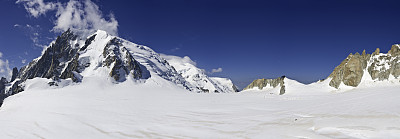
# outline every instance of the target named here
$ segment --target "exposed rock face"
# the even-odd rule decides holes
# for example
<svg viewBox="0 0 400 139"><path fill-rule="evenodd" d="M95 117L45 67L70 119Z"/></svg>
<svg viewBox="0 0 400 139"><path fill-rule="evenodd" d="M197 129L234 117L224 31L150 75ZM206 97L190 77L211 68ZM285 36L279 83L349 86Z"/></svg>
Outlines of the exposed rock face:
<svg viewBox="0 0 400 139"><path fill-rule="evenodd" d="M17 78L18 74L18 68L16 67L13 68L12 76L10 82L12 82Z"/></svg>
<svg viewBox="0 0 400 139"><path fill-rule="evenodd" d="M5 85L9 82L7 82L6 78L2 77L0 81L0 92L3 93L4 93L5 89Z"/></svg>
<svg viewBox="0 0 400 139"><path fill-rule="evenodd" d="M130 74L134 77L132 78L138 79L142 78L142 70L141 70L138 62L137 62L126 48L122 46L121 41L116 38L114 38L108 43L104 49L103 54L103 55L105 59L103 63L103 66L107 66L108 67L112 66L112 71L108 74L112 77L117 81L123 81L126 75Z"/></svg>
<svg viewBox="0 0 400 139"><path fill-rule="evenodd" d="M80 71L78 69L80 65L79 64L79 60L78 62L79 56L78 52L73 59L69 62L66 68L59 78L62 79L66 79L70 78L75 82L80 82L81 80L81 76L79 74Z"/></svg>
<svg viewBox="0 0 400 139"><path fill-rule="evenodd" d="M397 56L399 56L400 54L400 47L397 43L396 45L392 45L391 51L390 49L388 53L389 54L394 57Z"/></svg>
<svg viewBox="0 0 400 139"><path fill-rule="evenodd" d="M7 93L8 96L10 96L18 93L24 91L24 87L25 87L22 83L24 82L21 80L16 81L14 84L13 84L11 88Z"/></svg>
<svg viewBox="0 0 400 139"><path fill-rule="evenodd" d="M91 37L87 38L84 45L80 48L78 37L69 30L61 34L63 35L57 37L56 41L47 48L42 55L42 56L34 60L24 67L18 72L18 69L14 68L13 71L12 81L17 80L8 90L7 95L12 95L20 92L24 90L24 86L23 84L26 80L35 78L37 77L51 79L54 81L48 84L57 86L57 80L71 78L75 82L80 82L83 78L80 74L86 67L90 66L89 57L80 57L81 53L86 50L89 45L95 40L97 34L92 35ZM125 47L122 47L118 39L114 38L104 47L104 56L106 59L103 66L113 66L109 75L118 81L122 81L127 73L132 73L133 78L138 79L142 77L142 72L139 64Z"/></svg>
<svg viewBox="0 0 400 139"><path fill-rule="evenodd" d="M70 42L76 40L77 36L73 34L69 29L61 35L57 37L56 41L50 46L46 49L42 56L36 59L29 63L29 65L25 66L19 71L14 67L12 81L18 78L20 79L14 83L11 88L7 94L12 95L20 92L24 90L21 84L28 79L32 79L36 77L52 79L56 80L60 79L73 78L72 76L67 76L69 71L63 71L66 63L67 63L77 55L78 47L76 46L72 46Z"/></svg>
<svg viewBox="0 0 400 139"><path fill-rule="evenodd" d="M371 76L372 79L380 81L389 79L389 76L392 75L397 79L400 75L400 48L397 44L392 46L391 50L386 54L381 54L379 48L376 49L374 53L370 54L366 54L364 50L361 56L357 53L354 55L350 54L339 66L337 66L328 78L331 78L329 85L338 89L341 83L345 84L344 85L356 87L359 85L363 76Z"/></svg>
<svg viewBox="0 0 400 139"><path fill-rule="evenodd" d="M366 67L367 66L367 62L370 56L369 54L365 54L365 49L361 56L359 53L354 54L350 54L340 65L336 67L332 73L328 76L332 79L329 85L333 87L338 88L341 83L343 83L346 85L355 87L358 86L361 81L364 71L363 71Z"/></svg>
<svg viewBox="0 0 400 139"><path fill-rule="evenodd" d="M233 88L234 92L239 92L239 90L237 86L236 85L232 85L232 90Z"/></svg>
<svg viewBox="0 0 400 139"><path fill-rule="evenodd" d="M135 44L120 38L108 34L104 31L99 30L85 40L78 37L69 30L61 34L41 55L41 56L35 59L27 65L22 67L20 71L14 67L12 78L13 82L0 83L0 101L7 97L18 93L24 91L27 80L35 78L46 78L50 80L39 80L42 81L47 81L49 86L65 86L72 82L63 80L64 79L70 79L74 82L81 82L84 77L104 77L103 73L108 73L109 76L118 82L124 81L128 77L135 79L148 79L154 74L181 87L190 91L200 92L199 87L191 84L187 81L164 59L157 53L145 46ZM235 92L237 89L230 80L228 81L216 79L218 81L227 82L228 88L232 87Z"/></svg>
<svg viewBox="0 0 400 139"><path fill-rule="evenodd" d="M399 45L393 45L391 49L388 53L389 54L375 54L371 57L370 61L371 65L368 67L368 71L374 81L376 79L380 81L388 79L390 75L392 75L396 78L398 78L400 74L400 50Z"/></svg>
<svg viewBox="0 0 400 139"><path fill-rule="evenodd" d="M285 90L285 85L282 85L280 90L280 94L278 95L283 95L284 94L286 89Z"/></svg>
<svg viewBox="0 0 400 139"><path fill-rule="evenodd" d="M80 49L80 51L84 51L92 42L95 38L97 34L95 34L90 37L85 41L85 45Z"/></svg>
<svg viewBox="0 0 400 139"><path fill-rule="evenodd" d="M255 80L249 85L245 88L244 89L244 90L251 89L255 87L256 87L261 90L262 88L263 90L263 88L268 86L273 88L278 87L280 87L280 95L284 94L285 92L285 86L284 79L287 77L283 76L275 79L259 79Z"/></svg>
<svg viewBox="0 0 400 139"><path fill-rule="evenodd" d="M23 81L37 77L46 78L50 79L53 78L58 79L62 73L62 69L64 68L65 64L65 62L70 61L75 55L78 49L73 46L71 46L70 41L75 40L76 40L77 36L76 36L69 30L65 32L61 35L62 36L57 37L56 41L49 47L46 50L41 57L29 63L29 65L22 68L18 77Z"/></svg>
<svg viewBox="0 0 400 139"><path fill-rule="evenodd" d="M5 87L8 82L7 82L6 78L2 77L0 81L0 107L2 104L4 99L7 97L5 93Z"/></svg>

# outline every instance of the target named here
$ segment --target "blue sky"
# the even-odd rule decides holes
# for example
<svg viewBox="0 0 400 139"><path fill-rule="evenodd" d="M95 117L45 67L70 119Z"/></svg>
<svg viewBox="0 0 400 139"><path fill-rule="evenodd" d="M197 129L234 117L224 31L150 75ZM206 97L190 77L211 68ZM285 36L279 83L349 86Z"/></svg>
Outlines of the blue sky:
<svg viewBox="0 0 400 139"><path fill-rule="evenodd" d="M284 75L301 82L308 83L327 77L340 62L350 53L361 52L365 49L368 53L372 53L376 48L380 48L382 52L387 52L392 44L400 43L400 11L398 7L400 1L376 0L329 0L325 1L315 0L293 0L275 1L259 0L153 0L105 1L91 0L98 6L105 21L113 22L110 19L115 19L118 23L117 31L118 35L133 42L149 46L157 52L171 55L188 56L197 63L197 66L210 72L214 69L222 68L222 72L214 73L210 76L218 76L231 78L241 88L258 78L275 78ZM41 46L46 45L61 33L53 29L60 26L55 10L50 10L40 14L36 17L27 11L23 2L16 4L16 0L0 0L0 53L0 69L8 62L9 67L21 67L40 55L42 50ZM56 2L65 4L71 0L61 0ZM35 0L47 3L55 3L55 1ZM84 4L85 0L77 1Z"/></svg>

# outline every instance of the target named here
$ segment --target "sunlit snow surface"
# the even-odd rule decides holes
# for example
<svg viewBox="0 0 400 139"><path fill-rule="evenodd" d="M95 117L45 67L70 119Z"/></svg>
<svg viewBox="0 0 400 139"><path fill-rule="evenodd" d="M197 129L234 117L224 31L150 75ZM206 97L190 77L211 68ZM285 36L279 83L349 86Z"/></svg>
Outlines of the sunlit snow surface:
<svg viewBox="0 0 400 139"><path fill-rule="evenodd" d="M25 82L25 91L7 98L0 110L0 139L7 138L17 138L26 139L35 138L64 139L87 138L95 139L104 138L202 138L206 139L221 138L259 138L263 139L298 138L375 138L379 139L400 138L400 86L399 79L391 77L386 81L375 81L364 75L358 88L341 85L338 90L329 86L330 77L324 81L306 85L284 78L286 94L278 96L279 88L252 89L236 93L200 93L190 92L184 89L184 83L189 88L195 88L186 82L211 88L214 87L196 82L186 81L170 66L175 65L177 70L189 69L190 72L180 72L189 75L203 72L190 63L182 66L184 62L170 61L171 65L167 64L163 58L148 47L133 44L121 39L122 44L149 73L149 78L134 80L128 76L124 82L116 82L109 76L109 68L100 66L103 60L102 54L105 44L114 37L98 30L96 38L86 50L80 53L80 57L91 64L80 74L84 77L81 83L73 83L70 79L59 82L57 86L48 86L50 80L37 78ZM233 85L230 80L222 78L208 78L214 82L221 84L224 90Z"/></svg>
<svg viewBox="0 0 400 139"><path fill-rule="evenodd" d="M76 138L213 138L361 138L400 138L400 86L396 83L387 82L375 87L368 87L338 91L323 89L324 83L316 83L304 88L297 93L293 87L287 94L281 96L269 93L276 90L253 90L230 94L198 93L188 92L157 76L153 76L144 83L138 83L129 79L123 83L115 84L108 80L103 78L92 77L84 78L81 84L69 85L62 88L47 87L45 79L37 79L31 80L26 84L27 90L6 99L0 110L0 138L63 138L67 139ZM307 88L314 91L307 92ZM168 89L162 86L170 86Z"/></svg>

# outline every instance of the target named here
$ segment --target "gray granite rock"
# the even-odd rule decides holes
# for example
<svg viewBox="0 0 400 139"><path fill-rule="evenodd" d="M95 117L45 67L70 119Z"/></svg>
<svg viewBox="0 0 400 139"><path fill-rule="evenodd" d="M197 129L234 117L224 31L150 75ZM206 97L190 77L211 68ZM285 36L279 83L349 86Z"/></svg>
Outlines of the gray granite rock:
<svg viewBox="0 0 400 139"><path fill-rule="evenodd" d="M372 79L380 81L389 79L390 75L392 75L397 79L400 75L400 48L397 44L392 46L391 50L386 54L380 53L380 49L378 48L371 54L366 54L365 49L361 56L357 53L354 55L350 54L342 63L335 68L328 78L331 78L329 85L336 88L339 88L339 85L342 83L349 86L357 87L360 83L363 76L371 76ZM369 72L363 72L367 70Z"/></svg>
<svg viewBox="0 0 400 139"><path fill-rule="evenodd" d="M259 89L263 89L263 88L268 86L273 88L278 87L280 87L280 93L279 91L280 95L281 95L285 93L285 87L284 82L285 76L280 77L275 79L259 79L255 80L249 85L245 88L243 90L251 89L257 87Z"/></svg>

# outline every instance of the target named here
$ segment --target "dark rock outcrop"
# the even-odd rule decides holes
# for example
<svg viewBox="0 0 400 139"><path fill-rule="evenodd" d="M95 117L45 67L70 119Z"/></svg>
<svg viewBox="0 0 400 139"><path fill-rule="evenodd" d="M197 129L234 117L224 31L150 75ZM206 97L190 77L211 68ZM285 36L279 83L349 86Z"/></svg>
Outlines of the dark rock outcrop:
<svg viewBox="0 0 400 139"><path fill-rule="evenodd" d="M77 53L73 59L69 62L66 68L62 74L61 73L60 79L66 79L70 78L75 82L80 82L81 80L79 75L78 74L79 70L78 72L79 63L78 58L79 60L79 54Z"/></svg>
<svg viewBox="0 0 400 139"><path fill-rule="evenodd" d="M105 47L103 51L103 56L105 59L102 65L108 67L112 66L111 70L112 71L108 74L116 80L114 81L124 81L126 75L131 74L133 78L138 79L142 78L142 71L140 67L140 64L136 61L128 50L124 47L122 45L119 39L117 38L113 38Z"/></svg>
<svg viewBox="0 0 400 139"><path fill-rule="evenodd" d="M12 76L10 82L12 82L17 78L18 74L18 68L16 67L14 67L12 72Z"/></svg>
<svg viewBox="0 0 400 139"><path fill-rule="evenodd" d="M46 78L50 79L53 78L57 79L62 73L61 69L63 69L65 65L64 63L71 60L75 55L77 51L77 49L72 46L71 47L70 41L75 40L76 40L77 36L73 34L69 29L68 31L64 32L61 36L57 37L56 41L49 47L48 47L40 58L33 61L29 63L29 65L22 68L18 77L23 81L37 77Z"/></svg>
<svg viewBox="0 0 400 139"><path fill-rule="evenodd" d="M285 85L282 85L280 89L280 94L278 95L283 95L285 93L286 89L285 90Z"/></svg>
<svg viewBox="0 0 400 139"><path fill-rule="evenodd" d="M85 45L80 49L80 51L84 51L92 42L95 38L97 34L95 34L90 37L85 41Z"/></svg>
<svg viewBox="0 0 400 139"><path fill-rule="evenodd" d="M19 72L16 70L17 75L13 73L13 82L16 78L20 79L14 83L8 93L10 95L18 93L24 90L22 83L29 79L32 79L37 77L51 79L55 80L69 78L72 76L61 76L63 73L62 69L65 67L65 63L71 60L76 55L78 50L77 47L71 45L70 41L76 40L77 36L73 34L70 30L65 31L62 35L57 37L56 41L47 48L41 57L32 61L28 65L23 67Z"/></svg>
<svg viewBox="0 0 400 139"><path fill-rule="evenodd" d="M14 95L20 92L24 91L24 85L22 83L24 82L21 80L16 81L14 84L13 84L11 88L7 93L8 96Z"/></svg>
<svg viewBox="0 0 400 139"><path fill-rule="evenodd" d="M7 78L2 77L0 81L0 107L2 105L3 101L7 96L5 93L5 90L6 84L9 82L5 79Z"/></svg>
<svg viewBox="0 0 400 139"><path fill-rule="evenodd" d="M6 94L10 94L10 95L18 93L24 90L24 86L22 85L26 80L36 78L45 78L54 80L48 84L56 86L58 81L61 79L71 79L75 82L80 82L83 77L79 74L86 68L90 66L90 57L79 57L95 39L97 35L95 34L87 38L84 45L79 49L79 44L71 43L78 40L78 36L74 35L69 29L67 31L58 36L55 42L48 47L40 57L32 61L26 66L22 67L20 71L14 68L12 81L17 80ZM136 79L142 78L142 74L141 65L135 60L130 52L124 47L119 39L114 38L105 46L103 54L105 59L103 66L111 67L110 76L119 81L123 81L126 75L130 73Z"/></svg>
<svg viewBox="0 0 400 139"><path fill-rule="evenodd" d="M232 85L232 90L233 88L234 92L239 92L239 90L237 86L236 85Z"/></svg>

